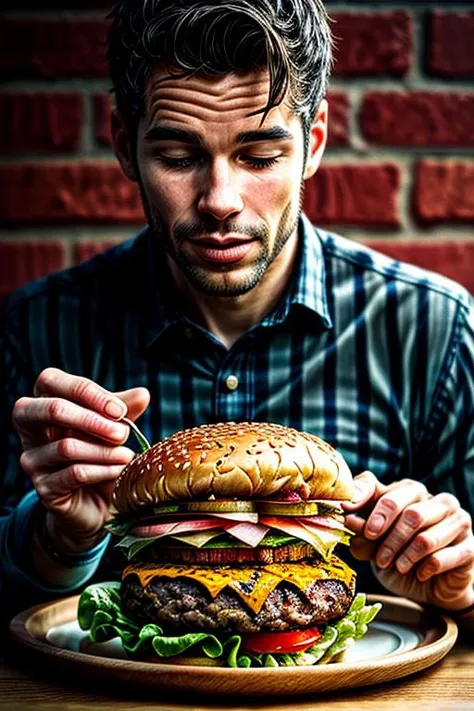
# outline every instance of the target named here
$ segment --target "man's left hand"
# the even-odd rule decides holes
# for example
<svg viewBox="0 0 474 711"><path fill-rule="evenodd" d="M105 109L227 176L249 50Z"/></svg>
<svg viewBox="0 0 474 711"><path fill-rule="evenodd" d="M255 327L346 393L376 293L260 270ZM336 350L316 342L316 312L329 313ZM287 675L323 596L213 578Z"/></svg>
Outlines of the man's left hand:
<svg viewBox="0 0 474 711"><path fill-rule="evenodd" d="M431 496L424 485L408 478L388 485L381 484L371 472L364 472L354 478L357 491L357 501L342 504L347 512L346 525L356 533L351 545L353 556L360 560L370 560L375 574L383 586L396 595L400 595L421 603L429 604L449 610L460 610L468 607L474 603L474 540L471 517L461 506L457 498L447 492Z"/></svg>

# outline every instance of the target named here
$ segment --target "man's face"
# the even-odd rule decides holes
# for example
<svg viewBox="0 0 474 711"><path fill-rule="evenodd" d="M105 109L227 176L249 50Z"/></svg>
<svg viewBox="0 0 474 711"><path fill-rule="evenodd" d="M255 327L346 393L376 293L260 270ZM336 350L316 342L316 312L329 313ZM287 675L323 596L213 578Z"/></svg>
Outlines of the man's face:
<svg viewBox="0 0 474 711"><path fill-rule="evenodd" d="M273 109L261 125L261 115L249 115L265 106L268 95L268 77L266 73L232 74L221 77L198 75L187 78L167 78L168 72L156 70L148 85L145 116L140 120L137 139L136 170L148 219L166 247L172 271L201 293L216 296L238 296L247 292L264 279L269 269L286 271L290 254L296 243L296 226L300 208L300 197L303 175L304 148L301 122L285 104Z"/></svg>

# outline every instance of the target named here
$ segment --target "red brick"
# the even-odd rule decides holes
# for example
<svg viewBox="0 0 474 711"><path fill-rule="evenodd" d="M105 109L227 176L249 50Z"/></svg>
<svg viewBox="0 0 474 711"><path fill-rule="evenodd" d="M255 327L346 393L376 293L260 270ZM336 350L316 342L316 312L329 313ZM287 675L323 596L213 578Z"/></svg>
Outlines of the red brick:
<svg viewBox="0 0 474 711"><path fill-rule="evenodd" d="M329 127L328 146L334 147L347 146L349 143L349 127L348 123L349 117L349 103L347 95L342 92L329 92L328 98L329 110Z"/></svg>
<svg viewBox="0 0 474 711"><path fill-rule="evenodd" d="M429 41L427 53L427 59L428 71L436 76L455 77L474 76L474 12L453 12L433 11L430 16L429 33Z"/></svg>
<svg viewBox="0 0 474 711"><path fill-rule="evenodd" d="M7 241L0 241L0 300L17 288L31 281L63 268L66 266L64 244L54 241L35 242L29 241Z"/></svg>
<svg viewBox="0 0 474 711"><path fill-rule="evenodd" d="M29 94L23 93L0 93L0 123L3 129L0 133L0 153L40 153L75 152L79 146L82 130L83 97L79 94L69 93L46 94L42 93Z"/></svg>
<svg viewBox="0 0 474 711"><path fill-rule="evenodd" d="M361 126L364 136L373 143L387 145L464 147L474 145L474 93L424 92L370 92L365 95L360 116Z"/></svg>
<svg viewBox="0 0 474 711"><path fill-rule="evenodd" d="M104 240L96 241L92 241L80 242L76 244L74 258L75 263L78 264L83 262L118 244L118 240Z"/></svg>
<svg viewBox="0 0 474 711"><path fill-rule="evenodd" d="M407 241L384 240L374 240L364 241L365 244L399 261L406 262L441 274L456 281L466 287L474 295L474 242L452 241L437 242L431 241Z"/></svg>
<svg viewBox="0 0 474 711"><path fill-rule="evenodd" d="M398 227L400 223L398 212L398 201L400 185L400 168L394 164L366 165L326 165L321 167L315 176L306 183L304 202L304 208L311 221L316 224L333 224L391 228Z"/></svg>
<svg viewBox="0 0 474 711"><path fill-rule="evenodd" d="M143 223L144 219L138 190L135 184L126 178L117 164L99 163L32 163L16 165L0 165L0 183L4 186L0 196L0 221L19 223Z"/></svg>
<svg viewBox="0 0 474 711"><path fill-rule="evenodd" d="M330 16L336 21L331 26L336 41L335 62L335 73L343 76L376 75L403 76L411 69L413 58L413 28L411 15L403 10L395 12L367 13L358 12L345 13L335 13Z"/></svg>
<svg viewBox="0 0 474 711"><path fill-rule="evenodd" d="M62 20L4 18L0 25L0 45L2 49L0 56L0 72L16 75L37 75L45 77L68 76L103 77L108 76L108 70L105 59L105 41L108 22L100 19L86 19Z"/></svg>
<svg viewBox="0 0 474 711"><path fill-rule="evenodd" d="M111 136L110 119L112 104L109 94L99 94L94 97L94 116L95 136L98 143L109 147L112 145Z"/></svg>
<svg viewBox="0 0 474 711"><path fill-rule="evenodd" d="M474 223L474 161L466 162L460 162L452 160L441 161L431 160L422 160L417 165L414 195L414 210L416 218L423 223L455 222L468 223Z"/></svg>

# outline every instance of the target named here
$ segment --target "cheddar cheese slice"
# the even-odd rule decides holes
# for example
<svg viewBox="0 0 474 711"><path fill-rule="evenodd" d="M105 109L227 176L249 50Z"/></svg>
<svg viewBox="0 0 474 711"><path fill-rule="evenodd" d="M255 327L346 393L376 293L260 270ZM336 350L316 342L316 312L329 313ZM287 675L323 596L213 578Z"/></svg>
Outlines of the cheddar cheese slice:
<svg viewBox="0 0 474 711"><path fill-rule="evenodd" d="M299 563L270 564L265 566L239 567L226 566L214 567L195 567L187 565L159 564L153 567L146 563L134 563L125 568L123 572L123 579L133 574L138 577L142 586L146 587L155 578L184 578L201 583L208 591L213 599L228 585L247 605L254 613L258 614L269 594L282 582L291 583L304 593L314 581L331 579L340 580L352 591L355 580L355 571L334 555L323 565L313 565L307 562L303 564Z"/></svg>

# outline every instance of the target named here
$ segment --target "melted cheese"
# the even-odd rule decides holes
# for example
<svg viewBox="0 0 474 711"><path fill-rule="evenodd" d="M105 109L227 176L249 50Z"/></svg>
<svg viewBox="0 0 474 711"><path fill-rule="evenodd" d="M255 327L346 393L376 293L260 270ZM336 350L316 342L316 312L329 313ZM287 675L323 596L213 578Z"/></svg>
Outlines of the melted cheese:
<svg viewBox="0 0 474 711"><path fill-rule="evenodd" d="M290 582L304 593L312 582L319 580L335 579L343 582L351 590L356 573L336 556L332 556L329 562L322 565L301 564L296 563L272 564L256 567L233 567L229 566L196 568L186 565L163 564L152 567L145 563L129 565L123 572L123 580L127 576L133 574L137 575L142 586L146 587L155 577L186 578L201 583L214 598L227 586L237 593L253 612L258 614L269 594L283 581Z"/></svg>

